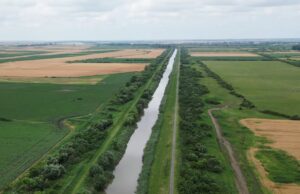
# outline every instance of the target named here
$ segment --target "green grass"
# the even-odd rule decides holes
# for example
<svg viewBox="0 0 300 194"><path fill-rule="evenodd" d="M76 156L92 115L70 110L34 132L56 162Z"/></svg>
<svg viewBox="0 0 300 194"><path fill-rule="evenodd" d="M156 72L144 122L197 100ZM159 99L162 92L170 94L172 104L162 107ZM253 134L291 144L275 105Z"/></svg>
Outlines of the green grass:
<svg viewBox="0 0 300 194"><path fill-rule="evenodd" d="M268 177L273 181L279 183L296 183L300 184L300 162L298 161L293 157L289 155L285 152L280 150L270 149L260 149L260 150L256 152L255 156L261 161L264 167L268 173Z"/></svg>
<svg viewBox="0 0 300 194"><path fill-rule="evenodd" d="M247 183L250 193L260 194L268 192L262 187L255 169L249 162L247 158L247 150L257 144L265 142L265 139L257 137L247 128L243 127L239 124L239 120L243 118L256 117L268 118L268 116L257 112L253 110L239 110L240 99L232 95L225 89L220 86L217 81L210 77L207 77L203 69L198 66L197 68L202 71L204 76L201 83L205 85L209 90L211 92L204 96L206 98L212 98L217 100L223 105L227 105L230 107L213 113L218 118L218 122L220 123L224 137L231 143L240 164L243 172L246 178ZM226 157L222 156L218 150L218 147L213 146L208 146L211 151L222 161L225 168L225 172L222 178L226 185L230 185L227 182L231 183L231 189L234 189L234 176L229 163ZM207 105L207 109L214 106ZM207 115L206 114L205 118L209 123ZM216 136L214 133L214 139Z"/></svg>
<svg viewBox="0 0 300 194"><path fill-rule="evenodd" d="M222 152L218 143L216 133L213 129L212 138L207 138L203 143L207 148L209 153L217 158L221 163L223 167L224 171L220 174L215 174L211 173L211 176L215 177L215 180L217 180L219 185L223 185L224 193L228 193L232 194L234 193L238 193L235 185L235 181L234 174L231 168L231 166L226 155ZM205 99L214 99L218 101L222 105L228 105L232 107L238 107L241 100L234 96L229 94L227 90L219 86L217 82L213 79L207 76L203 69L197 65L193 65L197 70L201 71L204 76L201 80L201 84L206 86L210 92L202 97ZM203 114L202 122L203 122L213 127L210 119L207 113ZM205 112L209 109L216 106L212 105L206 104L205 108Z"/></svg>
<svg viewBox="0 0 300 194"><path fill-rule="evenodd" d="M54 121L62 117L66 117L78 115L87 114L95 109L96 107L110 99L111 96L121 88L132 75L132 73L124 73L122 74L115 74L108 76L101 82L95 85L82 85L46 84L18 83L0 83L0 117L12 119L20 119L24 120L28 119L33 120Z"/></svg>
<svg viewBox="0 0 300 194"><path fill-rule="evenodd" d="M17 121L9 122L0 122L0 175L1 173L0 182L0 188L6 183L15 179L17 175L21 173L29 167L45 153L60 139L68 132L64 129L57 129L49 123L43 122Z"/></svg>
<svg viewBox="0 0 300 194"><path fill-rule="evenodd" d="M269 61L264 62L256 61L251 62L247 61L239 62L233 61L229 62L217 61L206 61L206 63L210 69L221 76L226 81L234 87L236 91L243 95L257 106L261 110L270 110L290 115L300 114L300 106L294 106L299 103L300 95L299 85L295 84L300 82L300 69L296 67L281 62Z"/></svg>
<svg viewBox="0 0 300 194"><path fill-rule="evenodd" d="M5 118L13 121L7 122L0 121L0 174L3 175L0 179L0 188L15 178L42 156L65 136L68 130L59 128L59 120L77 115L84 115L94 111L103 104L107 102L131 77L134 73L123 73L119 74L108 75L101 83L94 85L73 85L18 83L0 83L0 118Z"/></svg>

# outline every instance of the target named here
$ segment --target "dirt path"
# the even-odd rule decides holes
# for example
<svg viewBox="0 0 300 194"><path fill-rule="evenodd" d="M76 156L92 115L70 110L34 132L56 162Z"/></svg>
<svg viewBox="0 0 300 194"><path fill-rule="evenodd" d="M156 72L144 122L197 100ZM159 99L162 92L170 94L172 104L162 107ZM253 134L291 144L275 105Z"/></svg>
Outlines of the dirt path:
<svg viewBox="0 0 300 194"><path fill-rule="evenodd" d="M175 175L176 151L176 147L177 129L178 124L177 126L178 106L178 97L179 85L180 67L180 62L176 62L176 58L175 60L175 64L178 63L177 66L177 70L176 89L176 94L175 105L175 109L173 118L173 126L172 143L171 158L170 177L169 190L169 194L174 194L174 183ZM178 55L180 55L179 52Z"/></svg>
<svg viewBox="0 0 300 194"><path fill-rule="evenodd" d="M213 108L208 110L209 117L210 117L216 131L218 141L222 148L223 149L225 149L229 158L232 168L235 174L235 182L238 190L240 194L249 194L248 188L247 185L246 180L242 172L231 145L224 137L220 126L217 120L213 115L212 112L215 111L223 109L221 108Z"/></svg>

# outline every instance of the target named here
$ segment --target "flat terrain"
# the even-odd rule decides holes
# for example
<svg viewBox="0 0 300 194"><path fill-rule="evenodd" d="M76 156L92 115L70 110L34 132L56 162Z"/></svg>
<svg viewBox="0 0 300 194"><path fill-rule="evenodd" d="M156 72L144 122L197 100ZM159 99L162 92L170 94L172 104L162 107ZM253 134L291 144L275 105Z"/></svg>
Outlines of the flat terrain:
<svg viewBox="0 0 300 194"><path fill-rule="evenodd" d="M20 121L4 122L0 121L0 175L1 173L0 182L0 188L6 183L13 180L17 175L21 173L51 148L55 144L62 138L67 134L67 130L63 129L58 129L50 123L45 122L31 121Z"/></svg>
<svg viewBox="0 0 300 194"><path fill-rule="evenodd" d="M291 155L300 160L300 121L282 120L264 119L253 118L249 119L244 119L240 121L243 125L252 130L256 135L265 137L269 140L271 140L270 146L279 149L283 150L287 152Z"/></svg>
<svg viewBox="0 0 300 194"><path fill-rule="evenodd" d="M211 57L257 57L258 55L253 53L243 52L223 52L219 51L221 52L191 52L191 55L194 56Z"/></svg>
<svg viewBox="0 0 300 194"><path fill-rule="evenodd" d="M251 101L261 110L271 110L290 115L295 115L300 113L300 106L294 106L299 103L300 95L300 88L299 84L294 84L300 82L300 68L287 64L281 62L269 61L264 62L260 61L206 61L205 64L207 64L210 69L221 76L224 80L233 86L235 90L243 95Z"/></svg>
<svg viewBox="0 0 300 194"><path fill-rule="evenodd" d="M5 121L0 121L0 174L2 175L0 179L0 188L7 183L15 178L42 156L68 133L67 129L61 127L61 119L79 115L83 115L91 113L98 107L107 102L131 77L132 73L119 74L109 75L102 77L102 81L93 85L80 83L81 84L67 84L31 83L0 83L0 117Z"/></svg>
<svg viewBox="0 0 300 194"><path fill-rule="evenodd" d="M19 61L4 63L0 64L0 76L5 77L69 77L88 76L117 73L124 72L142 71L146 64L142 63L66 63L72 61L83 60L97 58L104 58L108 57L113 58L155 58L163 52L163 49L125 49L123 50L103 53L95 54L91 54L80 56L57 58L35 60Z"/></svg>
<svg viewBox="0 0 300 194"><path fill-rule="evenodd" d="M40 61L36 60L37 61L17 62L9 63L0 65L0 77L11 77L9 78L16 77L72 77L89 76L110 74L115 73L130 72L134 72L141 71L145 68L145 64L133 63L88 63L58 63L54 60L48 61L49 62L44 61Z"/></svg>

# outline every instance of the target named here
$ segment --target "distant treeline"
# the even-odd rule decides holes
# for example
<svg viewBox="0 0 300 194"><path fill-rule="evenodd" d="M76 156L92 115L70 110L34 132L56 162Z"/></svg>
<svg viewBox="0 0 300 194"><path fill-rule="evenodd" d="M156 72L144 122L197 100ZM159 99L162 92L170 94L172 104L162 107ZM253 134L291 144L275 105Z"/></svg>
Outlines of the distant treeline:
<svg viewBox="0 0 300 194"><path fill-rule="evenodd" d="M155 59L141 58L95 58L93 59L78 60L72 61L67 62L69 63L149 63L153 61Z"/></svg>
<svg viewBox="0 0 300 194"><path fill-rule="evenodd" d="M295 50L300 50L300 44L292 46L292 49Z"/></svg>
<svg viewBox="0 0 300 194"><path fill-rule="evenodd" d="M259 53L260 55L266 58L268 58L272 61L278 61L292 65L298 67L300 67L300 61L288 59L283 59L277 58L267 54L261 53Z"/></svg>
<svg viewBox="0 0 300 194"><path fill-rule="evenodd" d="M272 60L272 59L265 57L261 56L253 57L207 57L203 56L205 57L194 57L192 58L196 60L197 61L268 61Z"/></svg>

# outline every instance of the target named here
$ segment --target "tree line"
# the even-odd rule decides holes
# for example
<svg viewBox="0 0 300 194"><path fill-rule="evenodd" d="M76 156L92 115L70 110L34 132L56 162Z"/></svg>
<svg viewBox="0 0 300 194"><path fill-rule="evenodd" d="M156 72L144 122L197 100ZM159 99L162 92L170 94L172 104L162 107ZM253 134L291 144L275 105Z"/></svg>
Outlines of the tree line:
<svg viewBox="0 0 300 194"><path fill-rule="evenodd" d="M242 99L242 101L240 105L240 109L245 108L251 109L255 108L255 105L244 96L239 93L238 93L234 90L233 86L228 83L222 79L219 75L210 70L205 64L201 62L201 64L204 68L205 72L206 70L207 75L213 78L217 81L220 86L228 90L229 90L230 94L231 94L241 99Z"/></svg>
<svg viewBox="0 0 300 194"><path fill-rule="evenodd" d="M208 148L203 143L204 139L212 138L212 127L203 121L203 114L205 110L205 103L201 96L209 93L208 89L200 83L201 78L203 77L201 73L190 66L191 62L186 49L182 49L181 56L180 78L179 97L179 111L180 121L179 125L181 157L180 160L181 162L177 188L180 194L184 194L217 193L222 193L222 186L218 184L217 180L213 174L218 174L223 171L223 167L220 161L212 154L208 152Z"/></svg>

